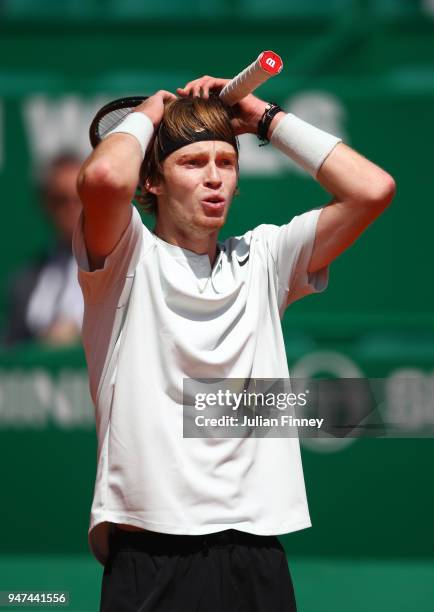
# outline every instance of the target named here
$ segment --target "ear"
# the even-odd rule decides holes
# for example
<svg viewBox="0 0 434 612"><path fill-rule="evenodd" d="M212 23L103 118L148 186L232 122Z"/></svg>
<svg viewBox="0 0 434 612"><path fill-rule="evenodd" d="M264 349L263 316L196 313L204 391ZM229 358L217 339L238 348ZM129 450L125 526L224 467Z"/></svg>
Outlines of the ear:
<svg viewBox="0 0 434 612"><path fill-rule="evenodd" d="M150 178L147 178L144 185L146 190L147 191L157 196L161 195L163 190L162 191L162 186L160 181L154 182L156 183L151 183L151 182Z"/></svg>

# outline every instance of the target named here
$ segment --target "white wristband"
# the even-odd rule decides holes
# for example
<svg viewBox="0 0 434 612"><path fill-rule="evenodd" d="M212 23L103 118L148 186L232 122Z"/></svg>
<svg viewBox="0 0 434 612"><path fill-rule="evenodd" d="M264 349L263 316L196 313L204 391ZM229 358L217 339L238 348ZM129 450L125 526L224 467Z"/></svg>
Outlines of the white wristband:
<svg viewBox="0 0 434 612"><path fill-rule="evenodd" d="M315 127L308 123L289 113L278 123L271 136L270 141L273 145L300 165L315 178L322 164L332 150L342 139L336 137Z"/></svg>
<svg viewBox="0 0 434 612"><path fill-rule="evenodd" d="M150 118L145 114L141 112L135 112L133 111L126 116L118 126L106 134L104 138L115 133L126 133L135 137L139 143L141 148L143 159L145 155L147 147L154 133L154 127Z"/></svg>

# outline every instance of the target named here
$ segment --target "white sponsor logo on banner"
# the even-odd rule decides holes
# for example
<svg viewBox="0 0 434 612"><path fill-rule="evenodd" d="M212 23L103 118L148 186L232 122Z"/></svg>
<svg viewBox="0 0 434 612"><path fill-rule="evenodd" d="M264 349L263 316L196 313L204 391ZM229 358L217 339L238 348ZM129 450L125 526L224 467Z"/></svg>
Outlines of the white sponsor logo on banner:
<svg viewBox="0 0 434 612"><path fill-rule="evenodd" d="M89 139L89 126L98 109L108 101L107 96L100 95L90 100L72 94L58 98L53 98L43 95L39 95L28 98L24 105L23 111L32 155L35 163L42 164L60 152L65 150L74 152L84 158L88 156L91 151Z"/></svg>
<svg viewBox="0 0 434 612"><path fill-rule="evenodd" d="M45 95L32 96L25 101L23 112L32 156L35 163L42 164L63 150L71 150L85 158L91 151L88 133L90 124L95 114L100 107L113 97L101 94L91 99L72 94L57 98L51 98ZM344 125L346 112L341 101L335 96L326 92L318 91L310 92L301 92L284 102L283 108L318 127L349 141ZM280 175L288 172L308 176L296 163L271 146L258 148L258 139L255 135L246 134L241 136L240 168L243 175L267 176Z"/></svg>

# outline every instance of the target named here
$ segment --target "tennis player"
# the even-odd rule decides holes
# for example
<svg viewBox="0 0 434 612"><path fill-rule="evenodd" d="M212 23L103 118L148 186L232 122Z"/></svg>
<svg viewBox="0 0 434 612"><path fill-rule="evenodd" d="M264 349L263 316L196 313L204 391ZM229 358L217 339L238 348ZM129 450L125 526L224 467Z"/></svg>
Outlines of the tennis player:
<svg viewBox="0 0 434 612"><path fill-rule="evenodd" d="M72 241L85 303L83 337L96 416L98 444L97 471L88 540L95 556L104 566L100 610L104 612L285 612L296 610L294 591L283 547L276 536L311 526L297 438L183 438L183 379L288 378L288 369L280 322L288 305L306 295L326 289L329 265L388 207L396 189L390 175L334 137L249 94L231 112L212 92L219 92L227 81L205 75L173 93L161 90L146 100L97 146L81 169L77 186L84 207ZM334 198L329 204L292 218L283 227L270 224L249 227L250 202L244 202L247 233L220 242L217 235L225 222L238 183L238 134L254 133L305 168ZM131 202L140 182L146 207L156 214L154 231L147 230Z"/></svg>

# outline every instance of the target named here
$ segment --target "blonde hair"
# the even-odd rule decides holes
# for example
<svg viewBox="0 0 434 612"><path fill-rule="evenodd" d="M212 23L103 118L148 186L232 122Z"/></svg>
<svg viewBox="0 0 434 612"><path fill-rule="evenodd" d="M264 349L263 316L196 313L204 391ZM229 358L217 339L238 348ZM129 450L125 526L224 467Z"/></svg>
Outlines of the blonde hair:
<svg viewBox="0 0 434 612"><path fill-rule="evenodd" d="M157 196L146 189L146 181L152 186L164 179L161 155L161 134L163 129L165 140L186 140L185 144L193 143L192 134L205 130L212 132L216 139L228 142L234 147L238 160L239 148L238 141L234 133L231 123L232 111L216 96L211 96L207 99L196 97L181 98L169 101L165 106L164 115L153 142L147 152L140 171L140 181L135 199L141 206L144 213L157 215L158 209Z"/></svg>

